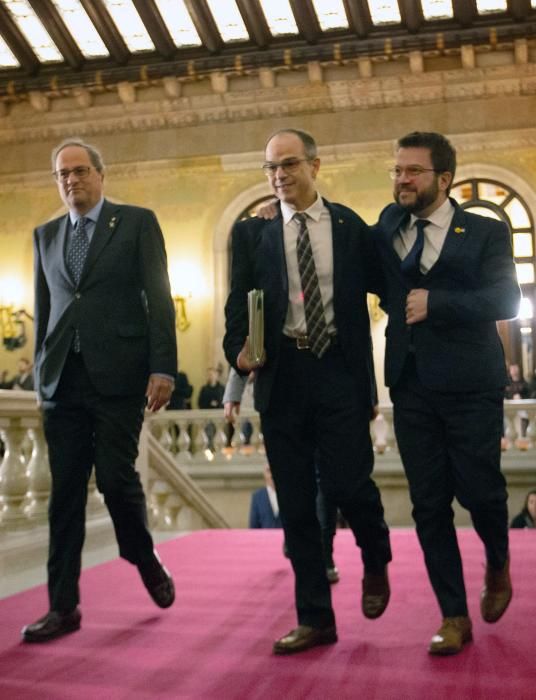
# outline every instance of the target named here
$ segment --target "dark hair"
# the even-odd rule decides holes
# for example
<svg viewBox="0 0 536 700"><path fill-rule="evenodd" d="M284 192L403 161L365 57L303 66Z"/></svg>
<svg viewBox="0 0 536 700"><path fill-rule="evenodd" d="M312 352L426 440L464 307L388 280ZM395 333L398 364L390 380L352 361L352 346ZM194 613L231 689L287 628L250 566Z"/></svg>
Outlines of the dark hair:
<svg viewBox="0 0 536 700"><path fill-rule="evenodd" d="M59 153L66 147L75 146L85 149L88 154L92 164L98 172L102 173L104 170L104 165L102 157L98 149L94 146L85 142L81 138L75 137L66 139L53 149L51 156L52 166L52 170L54 171L56 167L56 160Z"/></svg>
<svg viewBox="0 0 536 700"><path fill-rule="evenodd" d="M397 141L397 149L404 148L424 148L429 149L433 166L436 171L441 172L450 172L452 175L452 179L447 190L449 194L456 170L456 150L448 139L444 136L436 132L422 132L416 131L408 134Z"/></svg>
<svg viewBox="0 0 536 700"><path fill-rule="evenodd" d="M530 496L532 495L536 495L536 489L531 489L527 494L525 499L524 506L522 512L525 515L530 515L528 509L528 501Z"/></svg>
<svg viewBox="0 0 536 700"><path fill-rule="evenodd" d="M311 160L317 158L317 146L313 136L309 133L303 130L291 128L283 128L271 134L271 135L266 142L266 146L276 136L287 133L296 135L300 139L303 144L306 157Z"/></svg>

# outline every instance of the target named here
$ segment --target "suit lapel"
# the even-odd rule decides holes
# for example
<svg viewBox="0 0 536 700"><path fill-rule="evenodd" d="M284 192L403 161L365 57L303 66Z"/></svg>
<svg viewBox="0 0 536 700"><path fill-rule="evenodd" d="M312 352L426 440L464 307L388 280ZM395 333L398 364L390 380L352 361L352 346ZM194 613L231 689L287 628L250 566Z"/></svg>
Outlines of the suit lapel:
<svg viewBox="0 0 536 700"><path fill-rule="evenodd" d="M275 265L278 272L278 279L286 299L288 296L288 280L285 251L284 246L283 219L280 213L274 219L268 222L262 231L262 246L263 252L267 254L267 259L271 264Z"/></svg>
<svg viewBox="0 0 536 700"><path fill-rule="evenodd" d="M119 207L105 200L92 237L81 278L80 283L84 281L95 262L109 242L114 234L120 220L120 211Z"/></svg>
<svg viewBox="0 0 536 700"><path fill-rule="evenodd" d="M74 286L74 282L68 269L66 263L67 236L68 228L69 216L68 214L59 220L57 228L47 231L47 258L52 261L57 261L60 273Z"/></svg>
<svg viewBox="0 0 536 700"><path fill-rule="evenodd" d="M431 277L436 269L440 269L443 262L448 260L457 254L460 248L464 243L468 234L466 230L466 218L462 209L452 200L451 200L455 207L455 211L440 254L436 262L426 275Z"/></svg>
<svg viewBox="0 0 536 700"><path fill-rule="evenodd" d="M343 270L347 259L346 253L348 244L348 230L347 228L348 222L345 216L340 212L329 202L324 199L324 203L328 209L331 217L332 227L333 272L333 291L334 299L338 297L339 286L344 280Z"/></svg>

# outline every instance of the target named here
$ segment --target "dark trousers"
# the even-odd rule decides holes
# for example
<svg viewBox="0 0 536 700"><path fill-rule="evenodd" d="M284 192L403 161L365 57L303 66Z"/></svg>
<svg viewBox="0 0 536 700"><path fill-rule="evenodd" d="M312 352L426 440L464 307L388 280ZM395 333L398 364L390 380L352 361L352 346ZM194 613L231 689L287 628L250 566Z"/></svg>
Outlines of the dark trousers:
<svg viewBox="0 0 536 700"><path fill-rule="evenodd" d="M285 537L295 576L295 599L299 624L321 627L334 624L330 587L326 573L319 522L316 512L317 474L324 495L339 507L353 532L367 572L380 572L391 558L388 528L384 520L379 492L371 477L373 458L369 429L370 405L359 396L355 386L355 379L346 366L341 350L336 346L329 349L321 360L308 351L300 351L286 341L282 348L269 407L261 416L267 454L276 488Z"/></svg>
<svg viewBox="0 0 536 700"><path fill-rule="evenodd" d="M338 509L336 503L326 498L322 490L318 487L316 502L316 509L321 531L321 535L324 558L325 568L332 568L335 566L333 556L333 541L336 533Z"/></svg>
<svg viewBox="0 0 536 700"><path fill-rule="evenodd" d="M52 400L43 402L44 431L48 445L52 480L52 488L49 506L49 524L50 534L48 568L48 589L51 610L70 611L79 604L79 579L81 567L81 553L85 535L85 513L88 481L94 464L98 489L103 495L114 526L121 556L134 564L150 561L153 550L153 542L147 527L146 504L142 486L134 465L138 452L138 439L143 419L144 397L138 395L131 397L110 397L99 395L91 383L81 356L71 353L66 362L58 388Z"/></svg>
<svg viewBox="0 0 536 700"><path fill-rule="evenodd" d="M394 426L401 457L408 480L417 532L431 583L444 617L467 615L467 606L461 558L456 535L452 505L454 497L469 511L475 528L485 547L487 561L493 568L503 568L508 552L508 535L507 496L505 480L500 470L500 444L503 421L503 389L481 392L439 392L426 389L418 379L414 357L410 357L398 385L390 390L394 409Z"/></svg>

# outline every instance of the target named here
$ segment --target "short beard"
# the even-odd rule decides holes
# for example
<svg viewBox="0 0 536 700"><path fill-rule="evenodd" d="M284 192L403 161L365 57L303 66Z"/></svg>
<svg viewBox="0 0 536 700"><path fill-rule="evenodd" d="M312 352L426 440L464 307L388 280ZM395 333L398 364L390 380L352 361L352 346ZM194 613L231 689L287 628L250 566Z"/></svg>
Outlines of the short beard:
<svg viewBox="0 0 536 700"><path fill-rule="evenodd" d="M423 211L436 201L439 194L439 188L436 178L431 186L417 194L416 192L416 198L413 204L404 204L400 202L399 191L394 193L395 200L403 209L409 213L417 213Z"/></svg>

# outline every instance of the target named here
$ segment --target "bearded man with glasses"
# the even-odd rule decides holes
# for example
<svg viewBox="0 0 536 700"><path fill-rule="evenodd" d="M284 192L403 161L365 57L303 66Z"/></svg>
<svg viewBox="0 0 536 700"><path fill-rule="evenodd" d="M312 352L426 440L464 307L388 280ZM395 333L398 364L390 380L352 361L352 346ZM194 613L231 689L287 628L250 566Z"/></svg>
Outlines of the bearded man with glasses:
<svg viewBox="0 0 536 700"><path fill-rule="evenodd" d="M503 394L507 379L503 349L496 328L496 321L517 316L520 298L508 228L503 222L463 211L449 195L456 168L456 153L450 142L439 133L414 132L398 140L395 167L389 172L394 181L394 203L382 212L374 234L386 282L381 302L389 317L386 332L385 377L394 407L394 424L398 445L409 484L415 522L428 573L444 621L429 645L429 653L443 655L458 653L472 637L460 554L453 519L452 501L455 497L470 513L474 527L485 547L486 571L480 604L482 619L491 624L503 615L513 595L509 573L507 495L504 478L500 470L500 445L503 426Z"/></svg>
<svg viewBox="0 0 536 700"><path fill-rule="evenodd" d="M103 197L104 166L98 149L78 139L69 139L55 148L52 154L53 173L68 213L37 228L34 233L35 283L35 385L41 402L52 477L52 487L49 508L48 613L22 630L24 642L45 642L80 629L79 588L88 481L94 467L98 486L112 519L121 557L138 567L143 582L154 602L163 609L174 603L174 585L168 571L161 564L148 529L145 498L140 478L135 468L144 409L156 411L169 401L176 376L177 356L173 302L171 298L163 236L153 211L139 207L114 204Z"/></svg>
<svg viewBox="0 0 536 700"><path fill-rule="evenodd" d="M351 209L325 200L317 193L316 180L320 165L315 142L308 132L287 128L272 134L267 143L263 168L279 204L272 222L256 217L237 223L232 233L232 276L230 293L226 306L226 332L223 343L227 359L241 375L256 370L254 405L260 413L267 454L275 484L287 547L295 576L295 599L298 626L274 643L274 654L289 654L338 641L316 509L317 473L323 494L339 507L360 546L364 569L361 603L363 614L372 620L383 614L389 599L387 565L391 558L390 542L378 489L372 479L373 457L369 426L375 390L366 290L380 283L367 225ZM255 288L264 291L265 357L259 363L250 359L248 349L248 292Z"/></svg>

